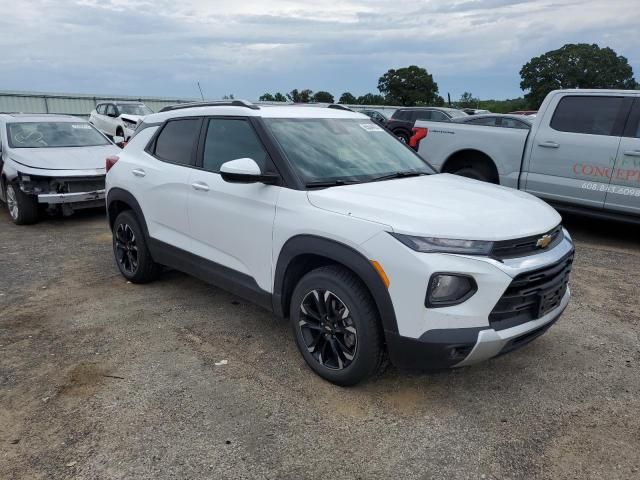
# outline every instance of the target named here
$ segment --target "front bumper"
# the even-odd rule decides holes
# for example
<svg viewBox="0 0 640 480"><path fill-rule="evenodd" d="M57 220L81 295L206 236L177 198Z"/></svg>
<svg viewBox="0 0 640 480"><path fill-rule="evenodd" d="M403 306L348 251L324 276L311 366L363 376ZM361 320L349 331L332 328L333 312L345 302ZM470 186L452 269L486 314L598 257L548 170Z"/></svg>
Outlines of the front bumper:
<svg viewBox="0 0 640 480"><path fill-rule="evenodd" d="M569 303L570 293L568 289L559 306L541 318L507 329L497 331L491 328L482 328L442 329L428 331L418 339L404 337L392 332L386 332L386 339L391 362L399 368L428 370L433 370L466 366L481 362L515 350L526 345L546 332L560 317Z"/></svg>
<svg viewBox="0 0 640 480"><path fill-rule="evenodd" d="M105 189L90 192L68 193L39 194L37 197L39 203L52 204L60 204L79 203L95 201L104 200L105 196Z"/></svg>
<svg viewBox="0 0 640 480"><path fill-rule="evenodd" d="M397 329L385 329L385 337L391 362L400 367L427 369L437 369L470 365L502 354L520 347L541 335L559 318L569 302L570 294L568 287L554 301L552 293L563 286L557 281L559 274L547 281L538 274L543 271L553 271L571 261L575 249L568 233L560 244L539 254L500 261L493 258L434 253L417 253L405 247L398 248L396 240L387 234L374 236L364 244L370 248L369 258L375 259L383 266L390 281L389 291L397 321ZM478 290L472 297L458 305L438 308L425 308L424 301L429 279L434 272L447 272L469 275L476 280ZM500 302L504 298L508 298L523 276L538 278L546 287L522 288L522 299L528 299L523 306L518 302ZM552 310L538 316L546 301L556 302ZM540 295L535 303L528 301L533 292ZM528 305L534 305L532 315L524 315ZM513 309L513 319L509 317Z"/></svg>

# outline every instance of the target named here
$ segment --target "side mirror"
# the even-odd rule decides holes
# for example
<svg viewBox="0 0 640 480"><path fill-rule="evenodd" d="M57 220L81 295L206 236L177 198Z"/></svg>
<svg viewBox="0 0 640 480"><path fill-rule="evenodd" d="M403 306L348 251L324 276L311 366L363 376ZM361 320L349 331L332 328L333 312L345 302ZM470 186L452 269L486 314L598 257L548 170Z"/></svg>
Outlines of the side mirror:
<svg viewBox="0 0 640 480"><path fill-rule="evenodd" d="M123 148L124 148L125 144L125 138L121 136L114 136L113 139L113 143L115 143L118 147Z"/></svg>
<svg viewBox="0 0 640 480"><path fill-rule="evenodd" d="M250 158L242 158L225 162L220 168L220 173L223 180L232 183L255 183L276 184L279 180L279 176L274 174L263 174L255 161Z"/></svg>

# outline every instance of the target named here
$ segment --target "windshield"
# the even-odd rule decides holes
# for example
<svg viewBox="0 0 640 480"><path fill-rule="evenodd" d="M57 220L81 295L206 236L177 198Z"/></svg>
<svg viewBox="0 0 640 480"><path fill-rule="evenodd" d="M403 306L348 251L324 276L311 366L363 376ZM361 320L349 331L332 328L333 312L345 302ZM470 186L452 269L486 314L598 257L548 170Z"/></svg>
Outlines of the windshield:
<svg viewBox="0 0 640 480"><path fill-rule="evenodd" d="M367 181L399 172L412 172L430 174L435 172L424 160L382 128L367 119L338 119L334 118L320 119L291 119L265 118L264 120L282 148L289 161L306 183L341 180L346 181Z"/></svg>
<svg viewBox="0 0 640 480"><path fill-rule="evenodd" d="M118 104L117 106L120 114L125 114L141 116L145 116L153 113L152 110L145 105L141 104Z"/></svg>
<svg viewBox="0 0 640 480"><path fill-rule="evenodd" d="M93 127L89 123L83 122L21 122L7 124L7 132L9 141L9 145L13 148L36 148L59 147L79 147L109 145L109 141Z"/></svg>
<svg viewBox="0 0 640 480"><path fill-rule="evenodd" d="M452 110L447 110L448 115L452 118L457 118L466 117L469 115L465 112L460 110L450 109Z"/></svg>

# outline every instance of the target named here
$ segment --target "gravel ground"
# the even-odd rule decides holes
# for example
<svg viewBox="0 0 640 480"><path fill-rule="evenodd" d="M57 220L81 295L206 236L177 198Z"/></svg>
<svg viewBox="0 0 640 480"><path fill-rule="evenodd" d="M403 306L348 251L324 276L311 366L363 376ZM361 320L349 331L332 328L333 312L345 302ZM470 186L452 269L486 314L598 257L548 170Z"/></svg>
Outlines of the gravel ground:
<svg viewBox="0 0 640 480"><path fill-rule="evenodd" d="M252 479L360 478L451 479L477 478L524 479L592 478L625 479L640 478L640 227L573 218L565 220L577 243L577 257L572 282L573 300L563 317L546 335L517 352L470 368L429 374L407 373L390 367L380 378L349 390L319 380L305 365L294 344L287 324L257 307L183 274L167 271L159 281L143 286L128 284L117 272L110 249L110 235L102 212L89 212L66 219L51 218L31 227L14 227L4 209L0 214L0 478L165 479L173 478Z"/></svg>

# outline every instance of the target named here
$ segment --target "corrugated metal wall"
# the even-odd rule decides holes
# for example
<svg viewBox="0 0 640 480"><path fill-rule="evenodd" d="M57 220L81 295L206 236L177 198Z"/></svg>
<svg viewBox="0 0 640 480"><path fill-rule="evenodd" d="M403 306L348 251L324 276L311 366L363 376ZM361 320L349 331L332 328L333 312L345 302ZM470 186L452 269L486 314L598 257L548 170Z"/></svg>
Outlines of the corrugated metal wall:
<svg viewBox="0 0 640 480"><path fill-rule="evenodd" d="M41 113L52 113L73 115L86 118L95 107L97 103L108 101L140 101L156 112L165 106L185 102L191 102L201 100L196 98L112 96L81 94L64 94L33 92L7 91L0 91L0 112ZM346 105L357 110L365 108L375 108L389 116L399 107L383 106ZM273 102L255 102L259 103L275 103Z"/></svg>
<svg viewBox="0 0 640 480"><path fill-rule="evenodd" d="M153 110L158 111L164 106L183 102L196 101L198 99L190 98L148 97L114 96L73 94L63 94L32 92L0 91L0 112L46 113L68 114L83 117L87 117L97 104L106 101L142 101Z"/></svg>

